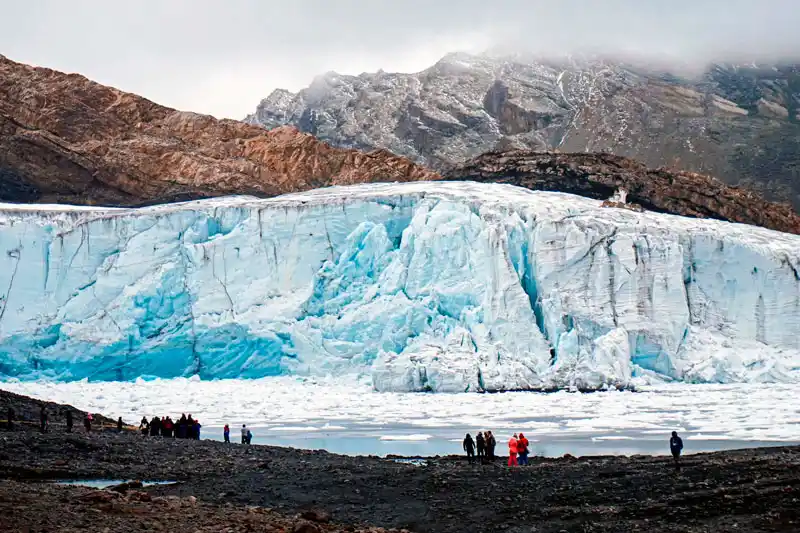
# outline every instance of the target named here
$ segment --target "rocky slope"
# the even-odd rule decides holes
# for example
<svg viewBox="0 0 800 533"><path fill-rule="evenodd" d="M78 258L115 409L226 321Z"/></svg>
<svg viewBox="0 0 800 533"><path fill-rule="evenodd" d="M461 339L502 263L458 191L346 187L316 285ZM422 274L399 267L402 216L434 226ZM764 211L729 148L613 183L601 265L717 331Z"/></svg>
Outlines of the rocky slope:
<svg viewBox="0 0 800 533"><path fill-rule="evenodd" d="M460 165L455 166L444 173L444 179L449 180L506 183L536 190L559 191L602 200L608 199L619 187L627 191L627 201L652 211L702 218L709 218L751 224L790 233L800 234L800 217L790 205L771 203L749 190L728 186L717 180L700 174L684 171L653 170L634 160L609 154L578 154L540 153L522 150L501 152L489 152Z"/></svg>
<svg viewBox="0 0 800 533"><path fill-rule="evenodd" d="M558 149L563 152L608 152L633 158L653 167L668 166L714 175L730 184L754 187L774 199L788 200L800 208L800 66L754 66L716 65L696 79L591 58L544 62L518 57L497 57L450 54L429 69L413 74L372 73L350 76L329 73L315 79L311 86L295 94L277 89L245 120L269 128L289 123L335 145L362 149L385 148L440 170L487 151L500 148L544 150Z"/></svg>
<svg viewBox="0 0 800 533"><path fill-rule="evenodd" d="M259 127L163 107L143 98L92 82L84 77L20 64L0 56L0 201L73 203L78 204L129 205L230 194L272 195L330 185L370 181L400 181L436 178L435 174L387 151L378 150L368 153L331 147L289 126L268 132Z"/></svg>

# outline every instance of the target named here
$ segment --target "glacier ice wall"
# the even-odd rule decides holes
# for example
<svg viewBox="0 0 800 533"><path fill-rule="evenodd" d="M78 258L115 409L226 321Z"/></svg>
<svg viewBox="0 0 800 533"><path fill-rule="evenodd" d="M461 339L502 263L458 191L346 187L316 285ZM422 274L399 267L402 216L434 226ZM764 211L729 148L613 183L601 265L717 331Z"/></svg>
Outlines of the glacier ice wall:
<svg viewBox="0 0 800 533"><path fill-rule="evenodd" d="M203 378L357 374L369 379L377 390L463 391L623 386L642 380L680 380L694 382L800 382L800 237L748 226L599 207L599 202L566 194L535 192L504 185L464 183L412 183L333 188L263 200L238 197L136 209L0 206L0 378L126 380L149 376L170 377L197 374Z"/></svg>

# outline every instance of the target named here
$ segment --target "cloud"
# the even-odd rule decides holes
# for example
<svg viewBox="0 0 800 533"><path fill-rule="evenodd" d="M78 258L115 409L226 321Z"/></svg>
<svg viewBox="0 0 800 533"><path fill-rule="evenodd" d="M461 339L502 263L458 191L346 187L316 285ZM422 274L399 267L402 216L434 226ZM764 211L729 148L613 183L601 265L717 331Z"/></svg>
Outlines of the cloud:
<svg viewBox="0 0 800 533"><path fill-rule="evenodd" d="M0 52L16 60L83 74L95 80L141 94L162 104L239 119L277 86L295 90L307 85L317 74L331 70L349 74L375 70L418 71L430 65L449 50L477 51L488 48L530 52L544 56L578 52L632 55L648 59L701 66L711 60L775 60L800 55L800 13L794 0L764 0L757 2L738 0L515 0L337 0L226 0L139 0L135 2L110 2L106 0L39 0L32 2L1 1L6 24L0 36Z"/></svg>

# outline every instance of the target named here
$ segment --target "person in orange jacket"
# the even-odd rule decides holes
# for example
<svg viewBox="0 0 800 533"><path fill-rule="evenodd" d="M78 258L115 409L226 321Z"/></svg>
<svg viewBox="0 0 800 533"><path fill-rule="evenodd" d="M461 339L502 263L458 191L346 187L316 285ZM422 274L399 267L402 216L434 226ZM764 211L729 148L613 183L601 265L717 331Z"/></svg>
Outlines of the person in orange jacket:
<svg viewBox="0 0 800 533"><path fill-rule="evenodd" d="M508 466L510 467L518 465L517 459L518 443L517 436L515 433L508 442L509 452Z"/></svg>

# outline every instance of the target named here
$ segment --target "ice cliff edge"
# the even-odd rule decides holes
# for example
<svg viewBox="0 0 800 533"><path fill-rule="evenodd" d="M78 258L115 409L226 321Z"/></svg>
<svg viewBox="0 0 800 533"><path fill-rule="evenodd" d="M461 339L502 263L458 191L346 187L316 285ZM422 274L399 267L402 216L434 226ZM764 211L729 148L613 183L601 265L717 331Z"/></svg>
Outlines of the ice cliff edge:
<svg viewBox="0 0 800 533"><path fill-rule="evenodd" d="M696 382L800 381L800 237L749 226L600 207L599 201L558 193L538 192L497 184L419 182L331 188L263 200L235 197L137 209L0 206L0 378L128 380L143 376L257 377L289 373L307 375L361 374L369 377L377 390L462 391L622 386L642 380L680 380Z"/></svg>

